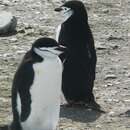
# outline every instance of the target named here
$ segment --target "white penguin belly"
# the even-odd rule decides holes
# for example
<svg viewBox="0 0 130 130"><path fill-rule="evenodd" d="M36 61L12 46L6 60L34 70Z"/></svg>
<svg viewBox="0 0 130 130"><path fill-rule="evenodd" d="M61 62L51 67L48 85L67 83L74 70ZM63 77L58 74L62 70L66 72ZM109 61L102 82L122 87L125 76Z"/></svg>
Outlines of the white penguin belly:
<svg viewBox="0 0 130 130"><path fill-rule="evenodd" d="M32 103L31 104L31 112L28 118L25 122L22 123L23 130L55 130L57 124L59 119L60 103L61 84L62 78L62 64L59 58L58 58L54 60L45 60L41 63L34 64L33 67L35 74L33 85L31 87L30 91Z"/></svg>
<svg viewBox="0 0 130 130"><path fill-rule="evenodd" d="M56 30L56 41L59 42L59 37L61 29L61 25L60 24Z"/></svg>

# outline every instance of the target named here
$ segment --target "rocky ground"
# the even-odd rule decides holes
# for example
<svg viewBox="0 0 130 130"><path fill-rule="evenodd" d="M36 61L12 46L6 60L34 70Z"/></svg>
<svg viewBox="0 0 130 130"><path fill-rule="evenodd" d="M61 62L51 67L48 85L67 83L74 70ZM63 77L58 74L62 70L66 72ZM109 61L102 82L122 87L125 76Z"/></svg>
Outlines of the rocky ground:
<svg viewBox="0 0 130 130"><path fill-rule="evenodd" d="M94 91L97 101L106 112L104 114L96 111L92 111L87 109L81 108L61 108L61 116L59 125L61 130L126 130L130 130L130 39L130 0L84 0L85 5L88 12L89 19L89 23L93 32L97 54L98 60L97 65L97 69L95 85ZM0 0L0 11L11 11L15 15L18 20L17 33L14 35L4 36L0 37L0 125L1 127L7 124L11 121L11 87L13 76L20 61L22 57L25 53L30 47L34 40L40 37L44 36L55 37L55 29L58 24L63 20L59 15L52 10L63 2L59 0Z"/></svg>

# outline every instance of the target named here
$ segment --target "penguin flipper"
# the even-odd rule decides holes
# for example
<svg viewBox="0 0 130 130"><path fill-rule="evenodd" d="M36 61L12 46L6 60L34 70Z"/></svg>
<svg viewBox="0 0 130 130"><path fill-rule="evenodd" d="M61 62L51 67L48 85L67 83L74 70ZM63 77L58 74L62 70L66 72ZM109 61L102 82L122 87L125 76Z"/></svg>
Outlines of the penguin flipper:
<svg viewBox="0 0 130 130"><path fill-rule="evenodd" d="M34 75L33 66L32 67L33 63L33 59L32 58L28 58L29 53L27 53L24 58L15 75L13 83L13 86L19 95L20 96L21 110L20 117L19 117L22 122L24 122L28 117L30 113L31 109L31 96L29 91L31 86L33 83L33 79ZM15 106L14 106L16 110L16 106L18 105L17 102ZM17 100L16 99L12 99L12 100L12 102L14 102L13 100ZM13 96L13 93L12 94ZM16 102L18 101L15 101Z"/></svg>

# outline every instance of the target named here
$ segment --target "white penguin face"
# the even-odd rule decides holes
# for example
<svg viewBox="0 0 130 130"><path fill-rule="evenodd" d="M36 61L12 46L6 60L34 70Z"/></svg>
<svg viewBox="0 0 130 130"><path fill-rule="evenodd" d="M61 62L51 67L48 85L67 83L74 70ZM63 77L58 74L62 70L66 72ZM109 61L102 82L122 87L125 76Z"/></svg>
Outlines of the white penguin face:
<svg viewBox="0 0 130 130"><path fill-rule="evenodd" d="M58 56L62 53L64 52L58 48L60 47L42 47L40 48L34 48L35 53L44 58L46 58L44 57L53 58ZM63 49L63 46L62 47ZM59 49L59 50L58 51L58 49Z"/></svg>
<svg viewBox="0 0 130 130"><path fill-rule="evenodd" d="M57 11L59 11L63 17L63 22L67 21L73 14L75 12L70 8L66 7L62 6L64 7L61 7L54 10ZM58 10L58 9L59 9L60 10Z"/></svg>
<svg viewBox="0 0 130 130"><path fill-rule="evenodd" d="M64 20L65 21L71 17L73 13L73 10L70 8L66 7L62 7L63 11L61 12L63 12Z"/></svg>

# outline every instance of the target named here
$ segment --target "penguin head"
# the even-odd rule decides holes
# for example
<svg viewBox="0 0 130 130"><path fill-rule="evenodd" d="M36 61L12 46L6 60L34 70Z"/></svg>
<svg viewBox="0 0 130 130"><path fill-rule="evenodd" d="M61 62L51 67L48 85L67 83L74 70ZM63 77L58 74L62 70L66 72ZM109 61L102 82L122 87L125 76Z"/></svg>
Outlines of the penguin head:
<svg viewBox="0 0 130 130"><path fill-rule="evenodd" d="M63 17L64 20L62 21L64 22L68 20L73 14L74 12L72 11L74 10L69 7L65 5L63 5L55 9L56 12L60 12L60 13Z"/></svg>
<svg viewBox="0 0 130 130"><path fill-rule="evenodd" d="M46 57L50 58L48 57L54 57L58 56L63 53L66 49L64 46L58 44L54 39L48 38L41 38L37 40L36 40L32 46L32 51L34 52L38 55L44 58Z"/></svg>
<svg viewBox="0 0 130 130"><path fill-rule="evenodd" d="M86 18L88 20L87 16L88 18L87 13L84 5L81 1L71 0L73 1L68 1L63 4L63 5L58 8L55 9L55 11L59 12L63 12L64 16L65 14L66 19L64 20L70 19L68 18L72 17L76 19Z"/></svg>

